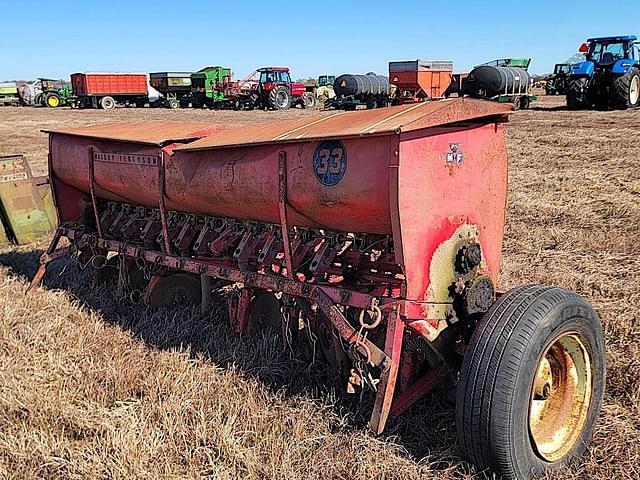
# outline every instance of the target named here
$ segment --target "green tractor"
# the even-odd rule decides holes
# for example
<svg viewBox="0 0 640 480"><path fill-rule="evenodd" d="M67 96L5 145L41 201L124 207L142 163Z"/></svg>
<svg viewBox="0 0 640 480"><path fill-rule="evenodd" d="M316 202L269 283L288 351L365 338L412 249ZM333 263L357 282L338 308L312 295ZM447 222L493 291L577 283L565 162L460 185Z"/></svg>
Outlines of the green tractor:
<svg viewBox="0 0 640 480"><path fill-rule="evenodd" d="M546 95L562 95L566 94L569 77L571 73L571 65L567 63L563 63L561 64L556 64L553 72L551 76L547 81L545 87Z"/></svg>
<svg viewBox="0 0 640 480"><path fill-rule="evenodd" d="M35 85L40 90L35 99L35 106L41 105L51 108L57 108L63 106L72 105L73 101L73 92L71 83L63 80L58 80L43 78L39 78Z"/></svg>

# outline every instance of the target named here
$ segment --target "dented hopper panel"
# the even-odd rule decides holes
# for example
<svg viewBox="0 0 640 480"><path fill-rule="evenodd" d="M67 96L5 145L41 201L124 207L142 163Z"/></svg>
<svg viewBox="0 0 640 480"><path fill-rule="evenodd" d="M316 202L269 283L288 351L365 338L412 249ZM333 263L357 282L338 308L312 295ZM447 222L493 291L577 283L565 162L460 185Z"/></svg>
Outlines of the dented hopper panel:
<svg viewBox="0 0 640 480"><path fill-rule="evenodd" d="M224 128L221 126L202 123L182 122L146 122L144 123L126 123L93 125L75 128L42 130L42 132L68 135L101 140L110 140L122 142L162 146L169 143L194 141Z"/></svg>
<svg viewBox="0 0 640 480"><path fill-rule="evenodd" d="M176 150L194 151L238 146L297 142L318 139L355 137L405 132L468 121L475 119L505 115L511 107L488 101L458 98L433 102L429 102L372 110L352 112L339 112L326 115L260 125L252 125L228 130L217 135L201 139L188 145L180 146Z"/></svg>

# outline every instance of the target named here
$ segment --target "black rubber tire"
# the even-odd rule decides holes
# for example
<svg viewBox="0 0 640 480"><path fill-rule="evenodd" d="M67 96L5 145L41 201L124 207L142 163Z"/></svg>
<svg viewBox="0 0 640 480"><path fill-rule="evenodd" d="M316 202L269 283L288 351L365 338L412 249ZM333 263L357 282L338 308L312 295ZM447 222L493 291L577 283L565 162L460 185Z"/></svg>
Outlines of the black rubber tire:
<svg viewBox="0 0 640 480"><path fill-rule="evenodd" d="M385 97L382 97L379 99L378 108L385 108L389 106L389 99Z"/></svg>
<svg viewBox="0 0 640 480"><path fill-rule="evenodd" d="M465 456L481 470L490 469L508 479L523 479L534 478L549 471L574 462L584 453L591 439L592 431L601 407L605 381L605 354L603 333L598 316L589 303L575 293L559 288L544 286L524 286L508 292L500 297L483 317L473 335L465 355L457 392L456 409L456 423L459 442ZM552 340L567 332L577 332L589 353L592 378L591 402L586 413L584 425L577 442L565 456L553 463L543 460L536 451L529 430L529 411L533 381L540 358Z"/></svg>
<svg viewBox="0 0 640 480"><path fill-rule="evenodd" d="M200 279L192 275L184 273L174 273L161 278L150 293L148 299L148 304L154 307L173 306L182 306L201 303L202 298L201 293Z"/></svg>
<svg viewBox="0 0 640 480"><path fill-rule="evenodd" d="M374 109L378 108L378 100L377 98L372 96L373 97L369 97L366 102L366 108L369 109Z"/></svg>
<svg viewBox="0 0 640 480"><path fill-rule="evenodd" d="M623 109L639 107L640 101L640 97L636 99L633 103L630 98L631 88L632 82L640 82L640 70L633 66L627 73L614 78L612 85L610 103L615 108Z"/></svg>
<svg viewBox="0 0 640 480"><path fill-rule="evenodd" d="M115 108L116 104L115 100L111 97L109 96L105 96L100 99L99 104L102 109L106 110L110 110Z"/></svg>
<svg viewBox="0 0 640 480"><path fill-rule="evenodd" d="M62 106L62 100L59 94L52 92L51 93L47 93L45 97L44 98L44 105L50 108L57 108L61 106Z"/></svg>
<svg viewBox="0 0 640 480"><path fill-rule="evenodd" d="M513 101L512 108L515 112L516 111L520 110L521 106L521 97L517 96L518 97L515 97Z"/></svg>
<svg viewBox="0 0 640 480"><path fill-rule="evenodd" d="M312 92L305 92L307 93L303 94L302 101L302 107L305 109L312 109L316 106L317 100L315 94Z"/></svg>
<svg viewBox="0 0 640 480"><path fill-rule="evenodd" d="M290 108L291 104L291 96L289 91L286 87L282 86L278 86L272 90L269 94L269 105L272 109L277 110L285 110Z"/></svg>
<svg viewBox="0 0 640 480"><path fill-rule="evenodd" d="M526 110L527 109L530 107L530 101L528 96L522 96L520 99L520 107L522 110Z"/></svg>
<svg viewBox="0 0 640 480"><path fill-rule="evenodd" d="M168 108L172 109L176 109L180 107L180 105L177 99L171 99L167 101Z"/></svg>
<svg viewBox="0 0 640 480"><path fill-rule="evenodd" d="M589 82L589 78L577 78L568 80L566 97L567 103L567 107L570 109L580 109L588 107L587 97L587 93Z"/></svg>

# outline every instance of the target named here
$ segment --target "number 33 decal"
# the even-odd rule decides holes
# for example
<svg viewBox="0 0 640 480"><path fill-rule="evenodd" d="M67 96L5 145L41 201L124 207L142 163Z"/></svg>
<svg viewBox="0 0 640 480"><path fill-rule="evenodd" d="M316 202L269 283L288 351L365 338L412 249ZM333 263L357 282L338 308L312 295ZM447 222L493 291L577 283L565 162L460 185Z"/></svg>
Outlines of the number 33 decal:
<svg viewBox="0 0 640 480"><path fill-rule="evenodd" d="M316 178L324 185L329 186L333 186L340 182L345 173L347 164L347 158L345 146L339 141L333 140L331 141L325 141L319 144L315 151L313 159L313 167Z"/></svg>

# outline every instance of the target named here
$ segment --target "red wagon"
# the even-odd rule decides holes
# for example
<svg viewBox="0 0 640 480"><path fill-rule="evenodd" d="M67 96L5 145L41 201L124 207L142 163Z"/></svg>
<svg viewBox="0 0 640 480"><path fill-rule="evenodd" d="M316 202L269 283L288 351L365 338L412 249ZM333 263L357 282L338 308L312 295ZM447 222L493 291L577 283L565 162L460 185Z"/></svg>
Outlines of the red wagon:
<svg viewBox="0 0 640 480"><path fill-rule="evenodd" d="M114 109L118 104L127 105L144 106L148 101L148 82L146 73L119 73L89 72L87 73L75 73L71 75L71 81L74 94L81 108L91 108Z"/></svg>

